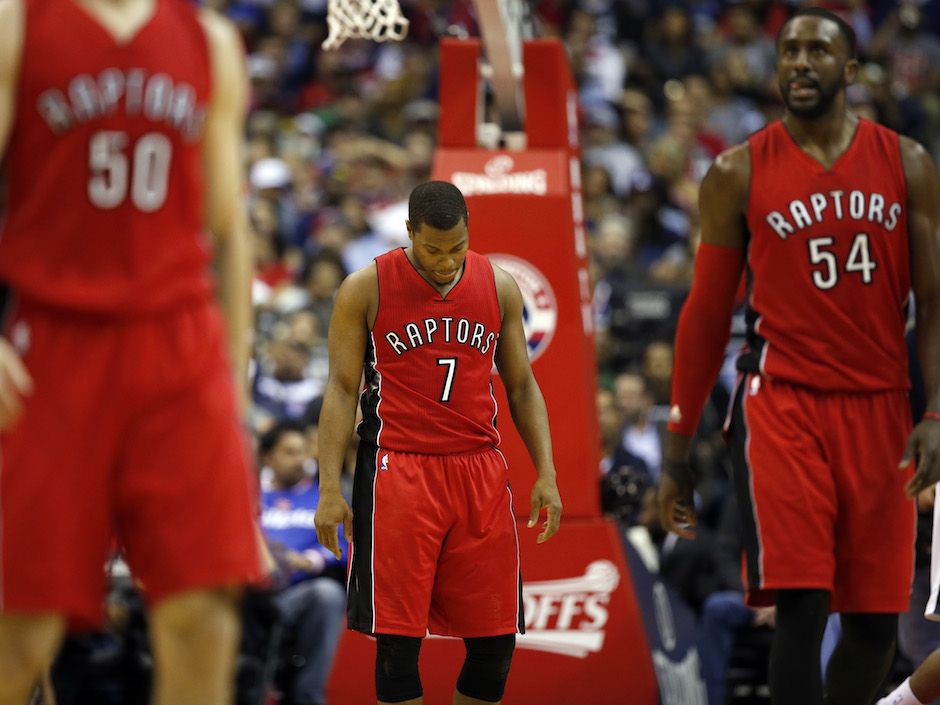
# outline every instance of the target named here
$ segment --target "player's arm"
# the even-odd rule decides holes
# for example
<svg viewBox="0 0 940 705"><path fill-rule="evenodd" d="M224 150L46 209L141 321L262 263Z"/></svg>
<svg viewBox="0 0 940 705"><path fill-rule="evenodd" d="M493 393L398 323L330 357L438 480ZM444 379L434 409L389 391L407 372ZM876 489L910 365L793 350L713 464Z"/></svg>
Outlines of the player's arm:
<svg viewBox="0 0 940 705"><path fill-rule="evenodd" d="M663 464L658 496L661 523L665 529L690 539L696 520L693 503L694 481L688 459L690 445L703 408L721 368L728 339L735 296L742 273L745 236L744 216L746 211L750 176L750 158L748 145L742 144L727 150L716 159L703 180L699 196L701 227L701 242L696 257L692 289L680 315L676 336L670 421L664 447Z"/></svg>
<svg viewBox="0 0 940 705"><path fill-rule="evenodd" d="M21 59L24 30L23 6L21 0L0 0L0 160L5 151L14 116L16 89Z"/></svg>
<svg viewBox="0 0 940 705"><path fill-rule="evenodd" d="M0 0L0 163L3 156L12 126L15 109L16 88L22 51L23 31L22 3L18 0ZM6 340L0 337L0 431L7 429L22 412L22 397L32 392L32 381L19 356Z"/></svg>
<svg viewBox="0 0 940 705"><path fill-rule="evenodd" d="M370 318L377 306L378 294L377 267L374 263L346 278L338 290L330 322L328 338L329 362L329 376L325 390L319 425L319 480L320 498L314 519L319 543L339 559L341 555L338 537L338 526L343 523L345 536L349 541L352 536L352 512L340 491L340 479L347 448L353 432L365 358Z"/></svg>
<svg viewBox="0 0 940 705"><path fill-rule="evenodd" d="M247 79L245 59L240 39L234 26L213 11L205 9L200 12L200 19L209 42L213 82L203 144L203 160L206 189L206 225L214 236L220 301L226 321L231 360L240 401L245 409L247 405L247 375L251 318L251 260L247 221L245 212L241 157L244 134L244 120L247 103Z"/></svg>
<svg viewBox="0 0 940 705"><path fill-rule="evenodd" d="M908 192L907 213L912 258L912 281L916 304L917 346L925 387L928 413L940 414L940 177L927 151L915 141L901 136L900 145ZM940 480L940 416L921 420L911 434L901 465L905 466L916 456L918 460L916 472L906 488L911 497Z"/></svg>
<svg viewBox="0 0 940 705"><path fill-rule="evenodd" d="M537 479L530 496L531 511L528 527L534 526L542 508L547 509L547 519L538 538L539 544L547 540L559 529L562 506L556 483L556 472L553 460L548 415L543 396L531 370L523 324L523 304L518 285L508 273L494 266L498 294L502 311L502 325L495 358L496 365L506 390L512 419L524 442L537 471Z"/></svg>

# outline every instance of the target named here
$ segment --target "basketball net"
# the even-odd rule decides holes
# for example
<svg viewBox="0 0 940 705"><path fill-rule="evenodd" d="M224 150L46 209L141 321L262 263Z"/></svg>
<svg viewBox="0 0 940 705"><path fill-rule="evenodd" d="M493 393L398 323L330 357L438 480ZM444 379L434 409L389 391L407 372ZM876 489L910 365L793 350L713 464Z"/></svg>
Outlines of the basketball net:
<svg viewBox="0 0 940 705"><path fill-rule="evenodd" d="M402 13L397 0L329 0L327 18L328 36L322 44L323 50L334 50L339 48L347 38L364 38L379 42L403 40L407 34L409 22Z"/></svg>

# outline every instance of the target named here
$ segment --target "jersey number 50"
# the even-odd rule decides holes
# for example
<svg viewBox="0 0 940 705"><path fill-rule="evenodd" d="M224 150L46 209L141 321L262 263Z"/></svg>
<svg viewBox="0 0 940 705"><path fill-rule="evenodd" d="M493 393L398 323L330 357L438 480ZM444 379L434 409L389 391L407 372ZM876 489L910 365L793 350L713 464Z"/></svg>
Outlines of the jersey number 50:
<svg viewBox="0 0 940 705"><path fill-rule="evenodd" d="M89 145L89 165L90 175L87 191L91 203L102 209L108 210L116 208L124 202L129 192L131 201L138 210L149 213L158 210L166 200L172 148L172 143L165 135L153 132L144 134L130 147L127 133L120 131L99 131L92 136Z"/></svg>

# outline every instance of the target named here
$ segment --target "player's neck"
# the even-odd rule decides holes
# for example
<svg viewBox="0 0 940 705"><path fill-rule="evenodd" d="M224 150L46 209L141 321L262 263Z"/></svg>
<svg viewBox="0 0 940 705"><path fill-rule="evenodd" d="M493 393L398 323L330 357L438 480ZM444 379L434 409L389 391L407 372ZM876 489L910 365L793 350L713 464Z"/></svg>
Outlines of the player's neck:
<svg viewBox="0 0 940 705"><path fill-rule="evenodd" d="M847 111L842 101L835 101L832 110L825 115L815 118L806 118L787 112L782 120L788 132L799 147L825 164L831 165L848 149L851 144L859 122L858 117Z"/></svg>
<svg viewBox="0 0 940 705"><path fill-rule="evenodd" d="M847 111L843 100L834 100L830 110L824 115L813 118L802 117L791 112L786 112L783 118L783 122L792 136L801 146L810 145L837 145L853 133L858 122L858 118Z"/></svg>
<svg viewBox="0 0 940 705"><path fill-rule="evenodd" d="M414 269L418 274L444 297L453 289L462 278L466 267L466 261L459 269L453 280L445 284L438 283L431 278L421 267L413 253L412 247L405 247L405 253L406 257Z"/></svg>
<svg viewBox="0 0 940 705"><path fill-rule="evenodd" d="M131 39L148 23L155 13L159 0L71 0L80 6L100 24L118 43L123 43Z"/></svg>

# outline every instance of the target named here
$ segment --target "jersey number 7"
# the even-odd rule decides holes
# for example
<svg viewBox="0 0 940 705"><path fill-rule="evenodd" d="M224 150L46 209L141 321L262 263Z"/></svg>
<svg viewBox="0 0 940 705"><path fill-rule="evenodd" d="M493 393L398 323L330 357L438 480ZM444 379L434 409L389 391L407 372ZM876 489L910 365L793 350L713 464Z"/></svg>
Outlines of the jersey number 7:
<svg viewBox="0 0 940 705"><path fill-rule="evenodd" d="M437 358L437 366L447 366L447 372L444 382L440 400L443 402L449 402L457 366L457 358Z"/></svg>

